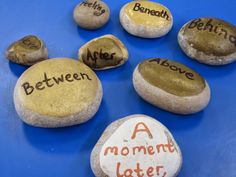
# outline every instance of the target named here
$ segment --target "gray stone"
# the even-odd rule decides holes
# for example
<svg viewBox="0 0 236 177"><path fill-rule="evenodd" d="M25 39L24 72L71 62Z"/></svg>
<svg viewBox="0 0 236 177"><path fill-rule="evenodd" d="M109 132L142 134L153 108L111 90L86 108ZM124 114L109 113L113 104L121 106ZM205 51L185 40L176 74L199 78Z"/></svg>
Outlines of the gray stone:
<svg viewBox="0 0 236 177"><path fill-rule="evenodd" d="M108 6L103 2L99 0L84 0L84 1L77 5L74 10L74 19L77 24L81 27L83 28L92 30L97 29L101 27L107 23L110 17L110 11Z"/></svg>

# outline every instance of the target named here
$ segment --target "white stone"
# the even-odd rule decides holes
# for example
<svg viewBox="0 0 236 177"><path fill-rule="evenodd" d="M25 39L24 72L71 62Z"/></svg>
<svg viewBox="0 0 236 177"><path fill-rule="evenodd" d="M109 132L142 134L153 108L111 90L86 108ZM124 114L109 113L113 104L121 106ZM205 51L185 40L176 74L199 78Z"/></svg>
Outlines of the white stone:
<svg viewBox="0 0 236 177"><path fill-rule="evenodd" d="M174 177L178 175L182 164L182 156L180 148L167 128L159 122L152 118L144 115L132 115L116 121L109 125L94 148L91 155L91 167L96 177L103 177L107 176L112 177L122 177L122 175L137 177L135 176L157 176ZM136 172L138 168L140 172Z"/></svg>

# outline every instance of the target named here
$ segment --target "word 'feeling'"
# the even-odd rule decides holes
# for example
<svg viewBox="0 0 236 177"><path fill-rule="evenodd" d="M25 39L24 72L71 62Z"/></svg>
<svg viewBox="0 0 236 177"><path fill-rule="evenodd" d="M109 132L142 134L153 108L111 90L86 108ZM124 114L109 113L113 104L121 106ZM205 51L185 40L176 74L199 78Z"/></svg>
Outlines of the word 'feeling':
<svg viewBox="0 0 236 177"><path fill-rule="evenodd" d="M104 156L113 156L118 157L120 156L124 158L125 157L129 158L131 156L143 156L144 159L146 155L147 156L155 156L152 158L156 159L155 154L164 153L168 153L173 154L176 150L174 144L171 138L168 137L168 143L163 144L149 145L139 145L131 147L125 146L119 148L118 146L110 146L106 147L103 153ZM141 177L146 176L150 177L155 176L165 177L168 173L164 171L164 166L163 166L159 164L156 166L150 166L146 169L142 168L141 166L142 162L136 162L136 167L133 169L129 168L125 169L124 168L128 166L119 161L116 165L116 176L119 177L134 177L136 176ZM153 139L153 135L147 125L143 122L140 122L136 124L131 137L131 140L135 140L138 133L146 133L149 139Z"/></svg>
<svg viewBox="0 0 236 177"><path fill-rule="evenodd" d="M100 16L106 12L106 10L102 8L102 7L97 1L93 2L89 2L85 1L80 4L81 5L82 5L86 7L91 8L97 11L94 12L95 17L96 16Z"/></svg>
<svg viewBox="0 0 236 177"><path fill-rule="evenodd" d="M48 78L47 73L44 73L44 79L41 81L37 82L34 86L29 83L30 82L25 82L22 84L22 88L23 88L26 95L29 95L33 93L35 89L38 90L44 90L44 89L52 87L56 85L59 85L64 82L71 82L83 80L92 80L89 76L89 75L85 73L63 74L62 74L58 77L56 77Z"/></svg>

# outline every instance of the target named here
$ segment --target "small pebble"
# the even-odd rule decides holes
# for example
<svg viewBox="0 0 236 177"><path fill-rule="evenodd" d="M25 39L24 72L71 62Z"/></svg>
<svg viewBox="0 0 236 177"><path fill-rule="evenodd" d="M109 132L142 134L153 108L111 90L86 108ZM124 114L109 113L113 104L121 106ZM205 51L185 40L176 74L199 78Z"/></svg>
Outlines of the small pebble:
<svg viewBox="0 0 236 177"><path fill-rule="evenodd" d="M205 108L208 104L210 99L210 91L209 87L207 83L199 74L187 67L177 62L161 58L155 58L151 59L145 60L138 65L135 70L133 74L133 83L134 87L137 92L143 99L152 104L158 107L171 112L181 114L190 114L198 112Z"/></svg>
<svg viewBox="0 0 236 177"><path fill-rule="evenodd" d="M47 127L52 128L69 126L85 122L95 115L98 109L102 98L102 87L100 81L92 70L81 62L72 59L62 58L57 58L44 61L34 65L25 71L18 80L14 92L14 102L16 110L21 119L28 124L39 127Z"/></svg>
<svg viewBox="0 0 236 177"><path fill-rule="evenodd" d="M123 6L123 7L120 12L120 21L124 29L129 33L133 35L145 38L155 38L160 37L165 35L171 30L173 23L173 18L170 11L164 6L158 3L153 2L149 1L132 1Z"/></svg>
<svg viewBox="0 0 236 177"><path fill-rule="evenodd" d="M84 1L77 5L74 10L74 19L75 21L79 26L83 28L92 30L97 29L105 25L108 21L110 17L110 11L108 6L103 2L99 0L84 0Z"/></svg>
<svg viewBox="0 0 236 177"><path fill-rule="evenodd" d="M228 64L236 60L236 27L233 25L223 20L218 19L214 18L198 18L200 19L195 19L189 22L182 27L178 35L178 41L180 46L185 53L191 58L195 59L200 62L211 65L223 65Z"/></svg>
<svg viewBox="0 0 236 177"><path fill-rule="evenodd" d="M126 48L122 42L119 39L112 35L107 35L96 38L90 41L83 46L79 49L79 59L81 59L84 63L90 67L95 70L101 70L113 68L117 67L124 64L128 59L128 52Z"/></svg>
<svg viewBox="0 0 236 177"><path fill-rule="evenodd" d="M172 135L166 127L156 120L146 115L133 115L117 120L108 126L95 146L90 157L90 161L92 169L96 177L135 177L149 177L153 176L168 177L176 177L181 169L182 163L182 154L178 145Z"/></svg>
<svg viewBox="0 0 236 177"><path fill-rule="evenodd" d="M37 36L29 35L30 36L25 36L25 37L17 41L10 45L6 51L6 58L7 58L11 61L16 63L29 66L41 61L48 59L48 51L43 41L39 38Z"/></svg>

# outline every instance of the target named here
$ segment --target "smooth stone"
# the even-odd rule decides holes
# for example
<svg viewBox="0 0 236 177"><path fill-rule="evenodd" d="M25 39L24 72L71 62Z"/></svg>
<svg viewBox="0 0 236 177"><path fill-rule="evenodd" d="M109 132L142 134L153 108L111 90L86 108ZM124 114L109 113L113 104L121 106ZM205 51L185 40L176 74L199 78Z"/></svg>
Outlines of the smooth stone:
<svg viewBox="0 0 236 177"><path fill-rule="evenodd" d="M47 127L52 128L69 126L79 124L87 121L94 116L98 109L102 98L102 87L100 81L94 72L88 67L81 62L72 59L64 58L57 58L44 61L34 65L25 71L18 80L14 92L14 98L15 108L19 116L24 122L33 126L42 127Z"/></svg>
<svg viewBox="0 0 236 177"><path fill-rule="evenodd" d="M103 70L117 67L123 65L128 59L128 52L125 46L119 39L112 35L106 35L94 39L90 41L84 45L80 48L78 54L80 59L88 66L95 70Z"/></svg>
<svg viewBox="0 0 236 177"><path fill-rule="evenodd" d="M154 176L167 177L176 177L181 169L182 163L182 154L178 145L172 135L166 127L156 120L146 115L133 115L118 120L109 125L104 132L95 146L91 154L90 163L93 171L96 177L132 177L140 176L150 177Z"/></svg>
<svg viewBox="0 0 236 177"><path fill-rule="evenodd" d="M85 0L79 4L75 7L73 16L76 23L81 27L87 29L94 30L92 29L97 29L105 25L108 21L110 17L110 11L108 6L103 2L99 0Z"/></svg>
<svg viewBox="0 0 236 177"><path fill-rule="evenodd" d="M198 112L205 108L208 104L210 99L210 89L206 81L197 73L191 69L177 62L161 58L154 58L152 59L145 60L138 65L135 70L133 74L133 84L136 91L143 99L152 104L158 107L171 112L179 114L190 114Z"/></svg>
<svg viewBox="0 0 236 177"><path fill-rule="evenodd" d="M36 36L32 35L29 35L15 42L8 47L5 54L8 59L13 62L24 65L32 65L43 60L48 59L48 51L44 43L41 39Z"/></svg>
<svg viewBox="0 0 236 177"><path fill-rule="evenodd" d="M171 12L164 6L158 3L153 2L149 1L132 1L123 6L120 12L120 20L121 24L126 31L131 34L135 36L146 38L155 38L160 37L165 35L171 30L173 23L173 18Z"/></svg>
<svg viewBox="0 0 236 177"><path fill-rule="evenodd" d="M194 59L202 63L213 65L222 65L230 63L236 60L236 27L233 25L223 20L218 19L214 18L200 18L192 20L184 25L179 32L178 37L178 41L180 46L185 53L185 54Z"/></svg>

